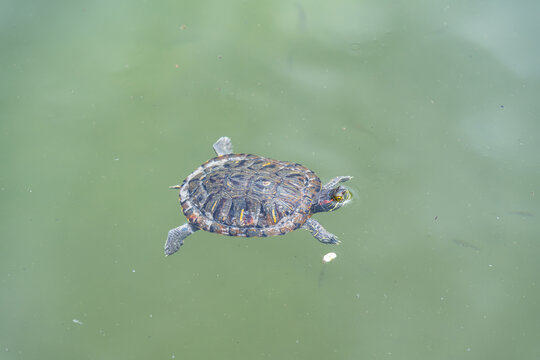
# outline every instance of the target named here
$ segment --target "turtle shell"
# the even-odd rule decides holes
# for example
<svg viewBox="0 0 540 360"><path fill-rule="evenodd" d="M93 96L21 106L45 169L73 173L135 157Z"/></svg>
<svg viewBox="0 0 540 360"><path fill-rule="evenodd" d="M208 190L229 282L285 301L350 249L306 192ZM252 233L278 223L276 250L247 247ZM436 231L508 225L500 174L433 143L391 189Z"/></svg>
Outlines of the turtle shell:
<svg viewBox="0 0 540 360"><path fill-rule="evenodd" d="M284 234L302 226L311 215L311 206L321 188L321 181L312 171L299 164L276 160L248 154L228 154L213 158L204 163L185 179L180 189L180 200L183 211L190 223L199 229L231 236L270 236Z"/></svg>

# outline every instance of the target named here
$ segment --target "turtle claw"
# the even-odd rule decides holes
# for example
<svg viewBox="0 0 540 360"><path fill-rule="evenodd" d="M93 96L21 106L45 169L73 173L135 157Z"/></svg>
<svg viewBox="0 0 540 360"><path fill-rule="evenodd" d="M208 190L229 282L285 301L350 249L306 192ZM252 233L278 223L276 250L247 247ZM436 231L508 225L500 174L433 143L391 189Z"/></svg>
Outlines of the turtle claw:
<svg viewBox="0 0 540 360"><path fill-rule="evenodd" d="M167 240L165 244L164 249L165 256L171 255L178 251L183 244L186 237L190 235L198 229L187 223L183 225L176 228L171 229L168 233Z"/></svg>
<svg viewBox="0 0 540 360"><path fill-rule="evenodd" d="M338 176L329 181L328 183L323 186L323 188L327 189L331 189L335 187L337 185L344 182L351 180L354 177L350 176Z"/></svg>
<svg viewBox="0 0 540 360"><path fill-rule="evenodd" d="M218 156L230 154L234 153L233 152L232 143L229 137L221 137L213 146L213 147L215 151Z"/></svg>
<svg viewBox="0 0 540 360"><path fill-rule="evenodd" d="M333 244L337 245L341 244L341 241L336 237L338 236L332 236L334 237L330 239L327 243L329 244Z"/></svg>
<svg viewBox="0 0 540 360"><path fill-rule="evenodd" d="M338 238L338 237L330 233L328 233L324 235L329 235L327 236L321 236L318 240L323 243L328 244L337 245L341 244L341 242Z"/></svg>
<svg viewBox="0 0 540 360"><path fill-rule="evenodd" d="M319 241L325 244L340 244L340 241L337 236L329 232L319 223L313 218L309 218L302 227L307 230Z"/></svg>

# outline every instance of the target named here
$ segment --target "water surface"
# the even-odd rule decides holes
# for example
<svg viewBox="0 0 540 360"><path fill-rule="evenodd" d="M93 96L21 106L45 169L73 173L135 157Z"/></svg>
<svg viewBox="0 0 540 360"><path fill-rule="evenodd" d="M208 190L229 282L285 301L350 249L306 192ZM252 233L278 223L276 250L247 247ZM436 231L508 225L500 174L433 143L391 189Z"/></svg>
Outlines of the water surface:
<svg viewBox="0 0 540 360"><path fill-rule="evenodd" d="M323 359L523 359L540 357L539 222L540 170L538 156L540 70L538 41L537 2L472 1L464 2L421 1L414 4L370 1L306 2L132 2L5 2L1 7L0 229L0 359ZM235 150L300 163L314 170L324 182L338 175L352 175L353 202L335 213L315 215L343 244L325 247L304 230L265 239L230 238L204 232L191 235L178 254L165 259L162 249L168 229L184 223L175 191L168 189L213 155L212 143L224 134L232 138ZM323 265L320 258L329 251L337 252L337 260Z"/></svg>

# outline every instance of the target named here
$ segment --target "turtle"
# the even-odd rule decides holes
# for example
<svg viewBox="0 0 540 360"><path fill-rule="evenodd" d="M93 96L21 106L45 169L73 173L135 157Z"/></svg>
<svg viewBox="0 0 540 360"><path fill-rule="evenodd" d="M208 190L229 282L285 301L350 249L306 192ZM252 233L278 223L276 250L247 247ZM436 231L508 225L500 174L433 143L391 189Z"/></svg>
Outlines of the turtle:
<svg viewBox="0 0 540 360"><path fill-rule="evenodd" d="M353 176L337 176L322 187L321 181L313 171L297 163L276 160L251 154L233 154L231 139L222 136L213 146L217 156L205 162L188 176L180 185L169 186L173 189L179 189L180 204L188 222L169 231L164 251L166 256L174 254L183 245L185 238L199 229L228 236L247 237L261 237L282 235L299 228L306 229L319 241L326 244L339 244L338 237L327 231L312 215L319 212L336 211L352 198L350 190L339 184L351 180Z"/></svg>

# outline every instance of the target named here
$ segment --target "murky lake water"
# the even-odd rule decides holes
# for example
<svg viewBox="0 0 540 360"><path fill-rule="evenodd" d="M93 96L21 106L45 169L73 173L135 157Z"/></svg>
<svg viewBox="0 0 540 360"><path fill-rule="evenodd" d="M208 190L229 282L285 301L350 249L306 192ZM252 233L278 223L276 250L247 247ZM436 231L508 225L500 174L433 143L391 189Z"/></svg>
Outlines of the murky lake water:
<svg viewBox="0 0 540 360"><path fill-rule="evenodd" d="M539 100L540 88L538 2L426 1L413 4L389 2L213 1L183 2L6 2L0 6L1 47L0 194L0 359L531 359L540 357L540 290L539 286L540 224ZM339 211L314 216L330 231L341 237L340 246L324 246L304 230L273 238L231 238L200 231L189 237L179 253L165 259L162 249L168 229L184 223L175 191L168 189L213 155L212 144L223 134L232 138L235 150L304 164L326 181L337 175L352 175L353 202ZM336 251L338 259L324 265L320 258L329 251Z"/></svg>

